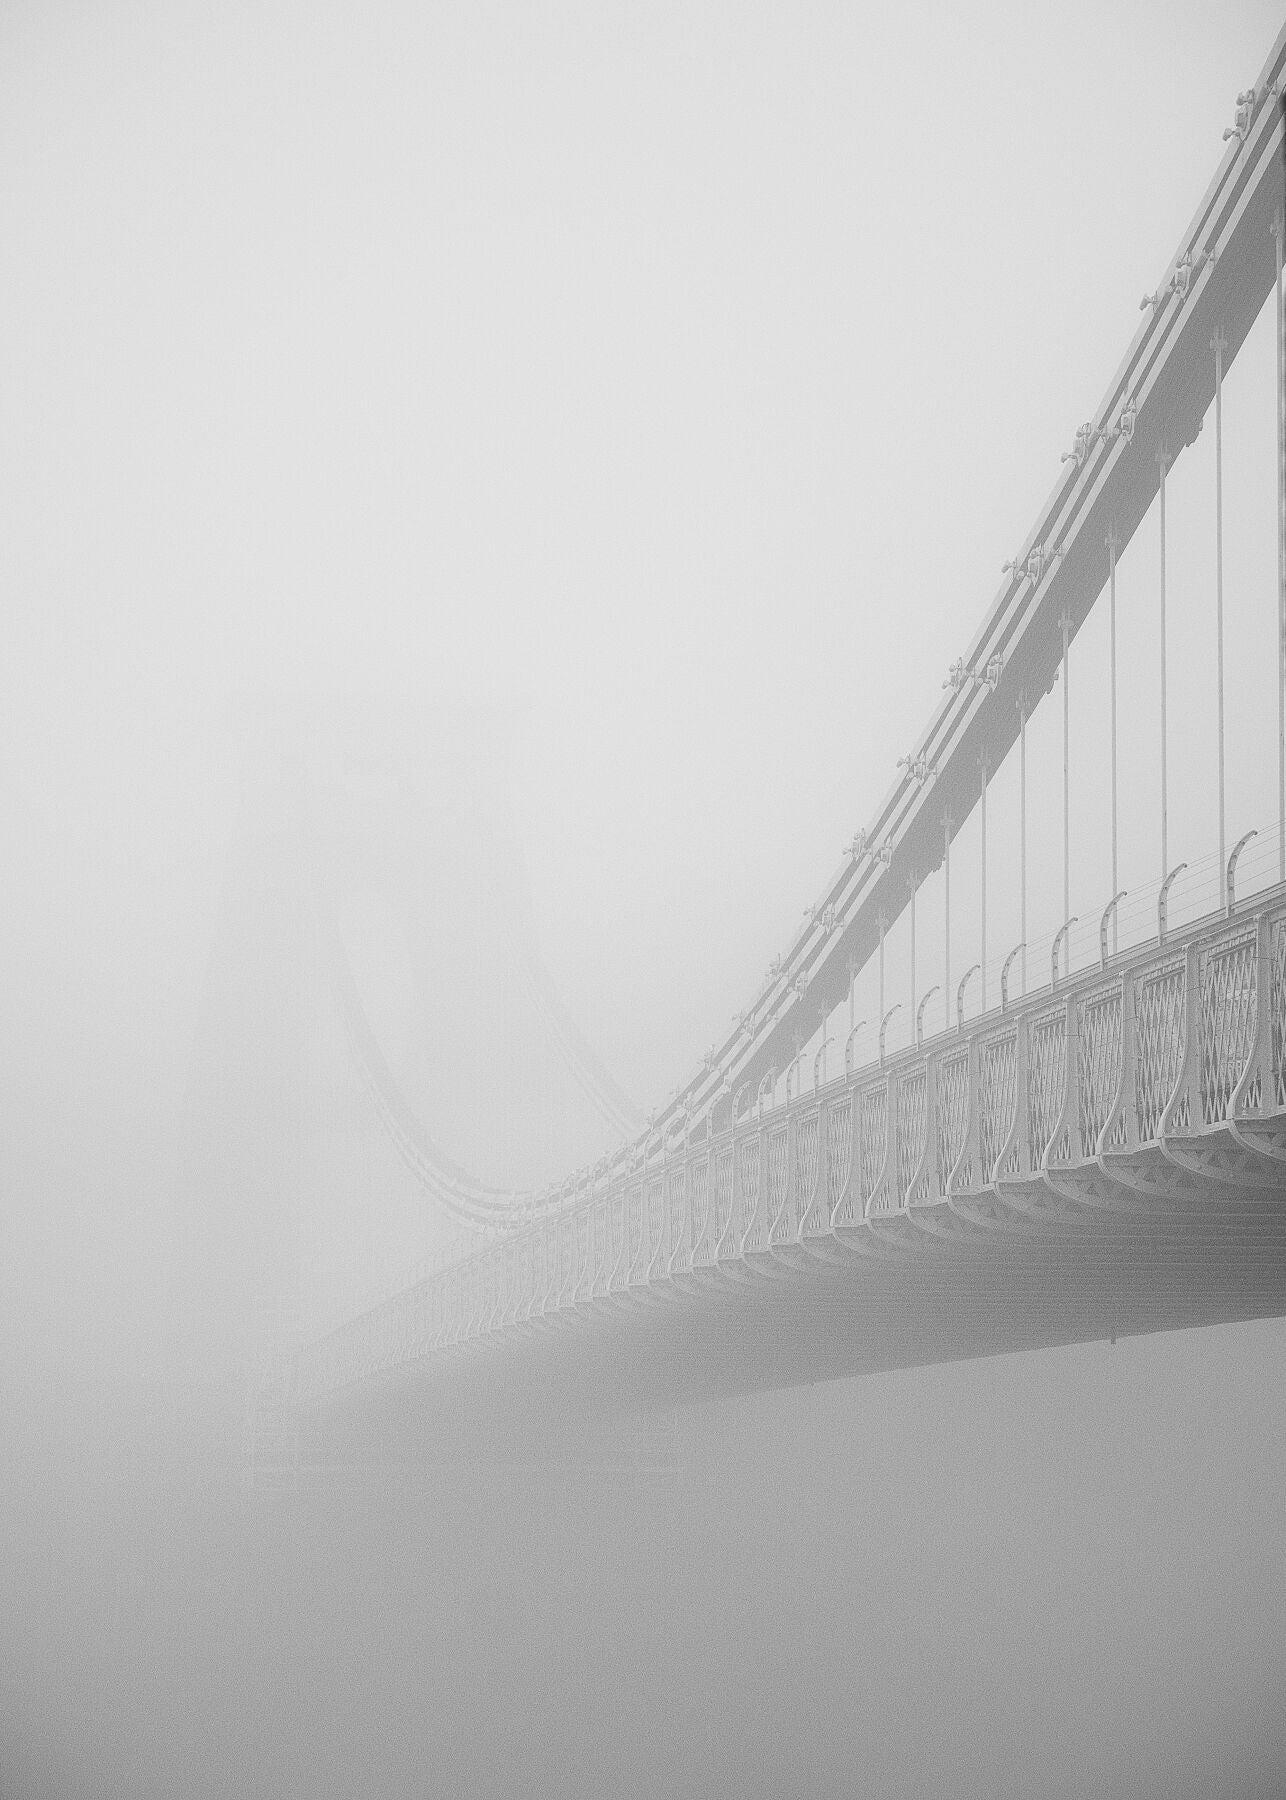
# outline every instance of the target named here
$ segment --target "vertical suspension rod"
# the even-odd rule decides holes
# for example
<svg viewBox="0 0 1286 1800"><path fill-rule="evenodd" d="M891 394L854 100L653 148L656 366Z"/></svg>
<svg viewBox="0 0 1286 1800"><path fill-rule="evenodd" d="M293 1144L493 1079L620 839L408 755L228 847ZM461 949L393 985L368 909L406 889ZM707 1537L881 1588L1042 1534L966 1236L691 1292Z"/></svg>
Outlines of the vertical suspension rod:
<svg viewBox="0 0 1286 1800"><path fill-rule="evenodd" d="M947 814L942 823L942 1030L951 1031L951 814Z"/></svg>
<svg viewBox="0 0 1286 1800"><path fill-rule="evenodd" d="M1286 221L1280 213L1275 222L1276 250L1276 338L1278 537L1278 701L1279 719L1278 774L1279 880L1286 883L1286 387L1283 382L1283 340L1286 333L1286 307L1283 294L1283 238L1286 233Z"/></svg>
<svg viewBox="0 0 1286 1800"><path fill-rule="evenodd" d="M1020 726L1019 747L1020 831L1020 966L1022 995L1026 996L1027 953L1026 949L1027 929L1027 815L1026 792L1026 741L1027 703L1025 691L1019 698Z"/></svg>
<svg viewBox="0 0 1286 1800"><path fill-rule="evenodd" d="M1118 869L1118 790L1116 618L1116 561L1121 542L1113 528L1109 532L1106 542L1109 554L1109 665L1110 687L1111 847L1112 893L1119 892ZM1113 955L1117 952L1119 945L1117 914L1113 908Z"/></svg>
<svg viewBox="0 0 1286 1800"><path fill-rule="evenodd" d="M882 912L878 917L879 939L879 994L880 1016L882 1022L885 1016L885 948L886 918Z"/></svg>
<svg viewBox="0 0 1286 1800"><path fill-rule="evenodd" d="M911 997L910 1015L913 1023L916 1015L916 909L917 877L913 869L910 879L911 892L910 899L910 979Z"/></svg>
<svg viewBox="0 0 1286 1800"><path fill-rule="evenodd" d="M1063 920L1070 918L1070 866L1069 785L1069 715L1068 656L1071 619L1065 610L1060 619L1062 635L1063 733Z"/></svg>
<svg viewBox="0 0 1286 1800"><path fill-rule="evenodd" d="M980 812L981 854L981 953L980 964L981 986L981 1011L985 1013L987 1006L987 924L986 911L987 889L987 816L986 812L987 792L987 764L985 754L981 760L981 789Z"/></svg>
<svg viewBox="0 0 1286 1800"><path fill-rule="evenodd" d="M1221 331L1217 329L1210 344L1215 354L1215 448L1216 470L1216 624L1217 646L1216 667L1218 755L1218 821L1219 871L1225 869L1225 721L1224 676L1222 447L1222 394L1223 354L1228 345Z"/></svg>
<svg viewBox="0 0 1286 1800"><path fill-rule="evenodd" d="M1169 457L1164 445L1157 453L1159 473L1160 579L1160 813L1161 882L1165 881L1168 869L1167 715L1166 584L1166 473Z"/></svg>

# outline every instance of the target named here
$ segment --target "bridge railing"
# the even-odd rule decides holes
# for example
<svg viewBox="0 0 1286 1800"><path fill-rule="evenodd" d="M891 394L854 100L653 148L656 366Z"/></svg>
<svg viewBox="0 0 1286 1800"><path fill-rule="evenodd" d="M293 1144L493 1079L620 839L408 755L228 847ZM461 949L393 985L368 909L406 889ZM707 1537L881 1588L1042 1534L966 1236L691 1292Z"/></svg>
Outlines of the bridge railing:
<svg viewBox="0 0 1286 1800"><path fill-rule="evenodd" d="M1286 1134L1268 1123L1286 1112L1286 891L1278 887L1228 914L1210 916L1160 942L1138 947L877 1065L854 1071L781 1104L703 1120L695 1133L668 1149L656 1143L624 1177L582 1190L563 1214L541 1220L437 1273L302 1351L295 1366L295 1397L306 1402L420 1358L580 1321L588 1313L654 1303L738 1280L763 1281L813 1259L887 1253L948 1226L965 1230L990 1208L1144 1202L1199 1205L1199 1184L1286 1181Z"/></svg>

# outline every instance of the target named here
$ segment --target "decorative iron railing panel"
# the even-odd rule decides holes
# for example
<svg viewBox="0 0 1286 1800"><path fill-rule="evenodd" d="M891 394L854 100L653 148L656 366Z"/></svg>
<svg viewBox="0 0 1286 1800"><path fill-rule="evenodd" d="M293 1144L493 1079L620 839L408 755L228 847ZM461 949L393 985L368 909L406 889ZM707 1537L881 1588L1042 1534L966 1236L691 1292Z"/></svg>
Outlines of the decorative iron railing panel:
<svg viewBox="0 0 1286 1800"><path fill-rule="evenodd" d="M688 1236L687 1181L686 1165L679 1163L671 1169L668 1176L671 1253L670 1270L676 1274L690 1265L690 1241Z"/></svg>
<svg viewBox="0 0 1286 1800"><path fill-rule="evenodd" d="M658 1175L649 1181L647 1192L647 1265L649 1274L663 1251L664 1217L664 1182Z"/></svg>
<svg viewBox="0 0 1286 1800"><path fill-rule="evenodd" d="M767 1222L770 1235L787 1199L788 1167L788 1128L783 1126L769 1132L768 1151Z"/></svg>
<svg viewBox="0 0 1286 1800"><path fill-rule="evenodd" d="M963 1151L968 1127L970 1054L966 1047L942 1058L937 1071L936 1127L937 1176L940 1193L946 1194L949 1178Z"/></svg>
<svg viewBox="0 0 1286 1800"><path fill-rule="evenodd" d="M560 1307L570 1304L575 1291L576 1265L576 1240L577 1222L574 1218L562 1221L561 1283L558 1290Z"/></svg>
<svg viewBox="0 0 1286 1800"><path fill-rule="evenodd" d="M898 1159L897 1196L907 1203L921 1202L926 1196L921 1182L921 1191L912 1193L912 1184L924 1158L927 1129L927 1066L922 1065L903 1075L899 1083L898 1096Z"/></svg>
<svg viewBox="0 0 1286 1800"><path fill-rule="evenodd" d="M1087 1159L1093 1157L1120 1090L1123 1064L1123 990L1120 981L1086 997L1080 1007L1078 1038L1078 1124L1081 1156ZM1123 1114L1118 1119L1109 1148L1123 1148L1127 1139Z"/></svg>
<svg viewBox="0 0 1286 1800"><path fill-rule="evenodd" d="M792 1206L787 1211L792 1235L798 1230L815 1198L820 1171L820 1113L815 1109L799 1119L797 1126L795 1189Z"/></svg>
<svg viewBox="0 0 1286 1800"><path fill-rule="evenodd" d="M851 1092L832 1101L827 1112L827 1218L832 1219L848 1184L852 1168L852 1131L853 1109Z"/></svg>
<svg viewBox="0 0 1286 1800"><path fill-rule="evenodd" d="M1210 1124L1223 1121L1228 1115L1229 1102L1253 1051L1256 1025L1257 931L1253 926L1203 952L1200 959L1200 1090L1203 1123ZM1257 1109L1258 1094L1254 1093L1250 1104Z"/></svg>
<svg viewBox="0 0 1286 1800"><path fill-rule="evenodd" d="M577 1278L574 1293L577 1300L583 1301L589 1298L592 1292L594 1255L593 1236L594 1232L592 1210L586 1206L576 1214L576 1258Z"/></svg>
<svg viewBox="0 0 1286 1800"><path fill-rule="evenodd" d="M1155 1141L1161 1117L1175 1089L1183 1065L1186 1043L1185 991L1185 961L1181 958L1142 974L1136 981L1135 1030L1135 1085L1137 1129L1140 1143Z"/></svg>
<svg viewBox="0 0 1286 1800"><path fill-rule="evenodd" d="M859 1105L859 1184L860 1198L864 1207L869 1206L885 1166L887 1145L888 1092L887 1083L882 1083L861 1093Z"/></svg>
<svg viewBox="0 0 1286 1800"><path fill-rule="evenodd" d="M692 1262L694 1266L708 1260L707 1228L708 1224L709 1177L709 1159L703 1156L690 1169L691 1193L691 1238Z"/></svg>
<svg viewBox="0 0 1286 1800"><path fill-rule="evenodd" d="M715 1217L712 1237L715 1248L721 1242L731 1219L733 1184L733 1147L730 1141L718 1148L715 1158Z"/></svg>
<svg viewBox="0 0 1286 1800"><path fill-rule="evenodd" d="M593 1273L591 1291L593 1297L598 1298L606 1292L609 1274L608 1217L608 1206L605 1200L600 1199L594 1203L593 1216Z"/></svg>
<svg viewBox="0 0 1286 1800"><path fill-rule="evenodd" d="M982 1182L987 1185L995 1179L999 1158L1013 1126L1017 1092L1016 1065L1016 1032L1010 1031L1001 1036L982 1041L980 1048L979 1073L979 1140Z"/></svg>
<svg viewBox="0 0 1286 1800"><path fill-rule="evenodd" d="M538 1231L525 1243L521 1266L521 1293L518 1317L521 1322L531 1317L539 1277L538 1266L541 1250L541 1238Z"/></svg>
<svg viewBox="0 0 1286 1800"><path fill-rule="evenodd" d="M619 1187L612 1191L609 1201L609 1259L608 1268L609 1284L619 1281L624 1259L625 1241L625 1191Z"/></svg>
<svg viewBox="0 0 1286 1800"><path fill-rule="evenodd" d="M1270 946L1270 976L1272 999L1271 1032L1271 1063L1274 1079L1275 1106L1279 1109L1286 1106L1286 921L1279 920L1271 927Z"/></svg>
<svg viewBox="0 0 1286 1800"><path fill-rule="evenodd" d="M1038 1168L1053 1138L1064 1104L1067 1080L1067 1009L1060 1007L1032 1020L1028 1028L1028 1064L1027 1125L1029 1137L1030 1167ZM1054 1146L1053 1158L1066 1160L1067 1150L1062 1144Z"/></svg>
<svg viewBox="0 0 1286 1800"><path fill-rule="evenodd" d="M754 1129L743 1141L739 1148L738 1186L740 1215L738 1225L743 1250L762 1247L755 1241L760 1187L760 1134Z"/></svg>

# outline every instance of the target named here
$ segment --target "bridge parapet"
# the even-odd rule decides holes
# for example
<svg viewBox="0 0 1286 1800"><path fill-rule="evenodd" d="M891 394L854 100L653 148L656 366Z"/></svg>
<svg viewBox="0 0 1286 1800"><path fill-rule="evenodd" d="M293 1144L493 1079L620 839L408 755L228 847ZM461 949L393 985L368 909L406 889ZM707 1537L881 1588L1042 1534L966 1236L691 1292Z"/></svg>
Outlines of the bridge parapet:
<svg viewBox="0 0 1286 1800"><path fill-rule="evenodd" d="M945 1242L994 1239L996 1231L1058 1230L1098 1213L1188 1216L1216 1195L1286 1188L1286 889L1276 888L1230 916L1227 910L1063 981L877 1065L856 1069L773 1108L749 1111L696 1142L681 1141L595 1192L575 1194L560 1216L538 1220L409 1289L299 1352L292 1375L295 1401L310 1405L413 1364L638 1307L701 1298L785 1279L820 1263L931 1254Z"/></svg>

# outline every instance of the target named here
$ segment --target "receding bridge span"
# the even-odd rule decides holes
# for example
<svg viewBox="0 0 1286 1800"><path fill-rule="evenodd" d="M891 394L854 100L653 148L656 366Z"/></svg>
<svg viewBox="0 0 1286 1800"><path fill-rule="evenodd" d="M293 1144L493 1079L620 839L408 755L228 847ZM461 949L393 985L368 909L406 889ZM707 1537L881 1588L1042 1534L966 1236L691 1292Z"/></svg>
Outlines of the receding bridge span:
<svg viewBox="0 0 1286 1800"><path fill-rule="evenodd" d="M430 1444L514 1442L562 1417L571 1421L867 1371L1286 1312L1286 452L1282 282L1286 31L1253 88L1241 95L1220 166L1097 410L1076 433L1055 488L894 785L738 1025L632 1142L540 1193L486 1196L474 1250L300 1349L277 1373L278 1398L341 1434L390 1422ZM1218 486L1218 856L1204 914L1172 926L1166 828L1165 474L1214 410L1218 480L1222 483L1222 381L1267 300L1276 294L1278 731L1262 747L1275 768L1278 814L1238 872L1248 832L1230 850L1224 840L1222 486ZM1115 560L1160 496L1161 871L1143 926L1120 932L1119 894L1104 894L1096 950L1073 969L1067 917L1033 983L986 982L986 784L1022 731L1029 712L1063 672L1063 914L1069 913L1067 647L1110 583L1112 599L1112 872L1116 877ZM929 1035L915 973L914 886L949 856L952 836L980 798L983 970L972 1015L945 975ZM912 921L909 1043L886 1055L882 933L909 900ZM852 1005L854 970L880 954L879 1047L859 1065ZM831 1074L826 1023L848 993L850 1034ZM368 1066L383 1068L353 990L347 1005Z"/></svg>

